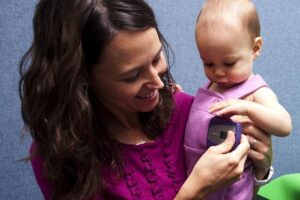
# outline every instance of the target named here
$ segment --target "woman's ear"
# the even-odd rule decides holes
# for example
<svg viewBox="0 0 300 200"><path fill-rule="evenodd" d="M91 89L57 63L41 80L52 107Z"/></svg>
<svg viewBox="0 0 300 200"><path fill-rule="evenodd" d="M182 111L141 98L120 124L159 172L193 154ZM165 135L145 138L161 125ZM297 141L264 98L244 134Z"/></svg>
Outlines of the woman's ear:
<svg viewBox="0 0 300 200"><path fill-rule="evenodd" d="M253 54L251 55L253 55L253 59L257 58L260 54L263 42L262 37L256 37L254 41L254 44L252 50L253 50Z"/></svg>

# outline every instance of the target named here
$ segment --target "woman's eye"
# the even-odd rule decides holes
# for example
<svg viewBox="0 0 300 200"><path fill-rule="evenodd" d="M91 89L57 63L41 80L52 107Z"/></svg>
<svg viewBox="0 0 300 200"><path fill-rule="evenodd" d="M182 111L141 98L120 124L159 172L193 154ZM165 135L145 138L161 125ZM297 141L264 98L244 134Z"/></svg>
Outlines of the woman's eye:
<svg viewBox="0 0 300 200"><path fill-rule="evenodd" d="M139 78L139 74L137 71L135 74L129 77L124 79L124 81L129 83L134 82Z"/></svg>
<svg viewBox="0 0 300 200"><path fill-rule="evenodd" d="M128 83L135 82L137 79L137 77L135 77L131 78L125 79L125 82L130 82Z"/></svg>
<svg viewBox="0 0 300 200"><path fill-rule="evenodd" d="M158 74L160 78L164 78L167 73L168 72L164 71Z"/></svg>
<svg viewBox="0 0 300 200"><path fill-rule="evenodd" d="M157 57L159 58L154 59L152 63L153 65L157 65L159 62L161 58L161 56Z"/></svg>

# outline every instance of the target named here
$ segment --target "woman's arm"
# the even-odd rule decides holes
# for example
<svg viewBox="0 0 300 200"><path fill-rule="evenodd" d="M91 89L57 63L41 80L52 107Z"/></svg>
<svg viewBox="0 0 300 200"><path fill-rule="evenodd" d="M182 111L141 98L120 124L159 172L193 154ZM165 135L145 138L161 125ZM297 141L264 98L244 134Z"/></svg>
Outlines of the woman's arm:
<svg viewBox="0 0 300 200"><path fill-rule="evenodd" d="M234 134L230 131L226 140L221 144L217 146L210 147L202 157L198 161L194 167L191 173L174 199L178 200L203 199L209 194L216 190L225 186L239 179L243 172L244 166L250 146L247 139L245 135L242 135L241 142L239 146L233 151L231 151L234 143Z"/></svg>
<svg viewBox="0 0 300 200"><path fill-rule="evenodd" d="M270 168L272 164L273 155L271 135L267 133L255 126L253 122L248 118L238 116L234 116L233 119L236 122L242 123L243 125L243 132L246 134L251 147L249 151L248 156L252 159L255 169L255 173L256 179L260 180L264 180L264 179L268 174L270 172ZM256 194L257 190L258 192L259 186L256 186L254 191Z"/></svg>
<svg viewBox="0 0 300 200"><path fill-rule="evenodd" d="M248 154L249 156L253 161L255 168L256 174L256 178L258 179L262 179L266 174L270 168L272 161L273 156L272 145L271 135L259 128L248 118L238 116L234 116L232 119L236 122L244 124L243 125L243 133L247 136L248 140L251 145L251 147Z"/></svg>

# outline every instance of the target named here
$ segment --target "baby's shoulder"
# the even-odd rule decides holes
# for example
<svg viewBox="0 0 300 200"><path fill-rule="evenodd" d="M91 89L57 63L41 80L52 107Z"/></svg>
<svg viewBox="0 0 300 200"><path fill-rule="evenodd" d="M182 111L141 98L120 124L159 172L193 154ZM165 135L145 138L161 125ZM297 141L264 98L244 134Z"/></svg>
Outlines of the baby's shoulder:
<svg viewBox="0 0 300 200"><path fill-rule="evenodd" d="M252 101L258 103L265 104L269 102L278 102L277 97L273 90L269 87L262 87L258 89L244 98L246 100Z"/></svg>

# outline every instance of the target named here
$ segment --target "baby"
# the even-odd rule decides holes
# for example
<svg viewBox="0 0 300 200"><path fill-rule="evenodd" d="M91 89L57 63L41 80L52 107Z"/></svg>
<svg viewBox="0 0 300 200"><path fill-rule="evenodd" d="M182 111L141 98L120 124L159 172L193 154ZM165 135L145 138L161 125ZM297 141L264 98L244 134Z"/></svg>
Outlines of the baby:
<svg viewBox="0 0 300 200"><path fill-rule="evenodd" d="M186 130L185 141L186 158L188 174L190 172L197 161L207 149L207 137L208 125L212 117L219 116L227 118L236 115L248 117L251 121L266 132L276 136L287 136L291 131L291 119L289 114L279 103L275 94L268 86L261 76L253 73L252 69L254 60L260 53L263 41L260 35L260 24L256 9L252 2L248 0L208 0L203 7L200 13L197 21L195 37L200 56L203 62L205 74L209 80L208 84L198 90L196 97L192 106ZM254 183L254 173L251 162L247 161L245 167L243 176L240 180L228 187L218 191L211 195L208 199L214 199L243 200L252 199ZM255 148L255 139L251 143L252 148Z"/></svg>

